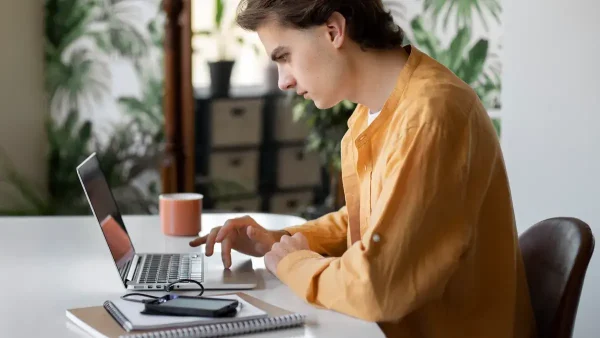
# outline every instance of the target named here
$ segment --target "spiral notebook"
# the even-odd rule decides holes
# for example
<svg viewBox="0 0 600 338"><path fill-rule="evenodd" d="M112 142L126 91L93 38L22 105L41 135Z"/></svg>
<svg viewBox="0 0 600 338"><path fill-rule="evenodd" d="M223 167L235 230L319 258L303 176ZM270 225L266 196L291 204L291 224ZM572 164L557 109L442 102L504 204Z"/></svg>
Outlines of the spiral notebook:
<svg viewBox="0 0 600 338"><path fill-rule="evenodd" d="M110 306L99 306L67 310L66 314L68 318L80 328L95 337L122 338L178 337L219 337L251 333L295 327L303 325L305 321L305 316L288 311L264 302L244 293L234 293L235 296L257 308L259 312L249 313L247 318L239 318L235 321L221 322L211 322L203 324L193 324L182 326L159 329L127 331L123 320L117 320L118 316L111 312ZM264 312L264 316L259 314Z"/></svg>

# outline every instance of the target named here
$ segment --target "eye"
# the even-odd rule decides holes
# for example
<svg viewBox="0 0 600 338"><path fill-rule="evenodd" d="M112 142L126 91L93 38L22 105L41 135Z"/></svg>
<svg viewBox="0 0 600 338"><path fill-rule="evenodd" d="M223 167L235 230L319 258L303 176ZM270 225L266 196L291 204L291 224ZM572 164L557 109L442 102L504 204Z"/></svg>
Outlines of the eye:
<svg viewBox="0 0 600 338"><path fill-rule="evenodd" d="M285 53L283 54L278 58L280 62L288 62L289 60L289 53Z"/></svg>

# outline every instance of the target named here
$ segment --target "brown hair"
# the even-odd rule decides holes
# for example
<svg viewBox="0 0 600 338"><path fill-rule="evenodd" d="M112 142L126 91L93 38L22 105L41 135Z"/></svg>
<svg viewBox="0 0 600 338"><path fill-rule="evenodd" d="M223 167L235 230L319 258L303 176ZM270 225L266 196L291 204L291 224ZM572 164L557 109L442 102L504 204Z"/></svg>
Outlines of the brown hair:
<svg viewBox="0 0 600 338"><path fill-rule="evenodd" d="M402 29L396 25L390 12L385 10L381 0L242 0L239 5L236 22L244 29L254 31L267 20L275 20L284 26L303 29L324 24L334 12L338 12L346 18L348 36L364 49L391 49L401 46L404 36Z"/></svg>

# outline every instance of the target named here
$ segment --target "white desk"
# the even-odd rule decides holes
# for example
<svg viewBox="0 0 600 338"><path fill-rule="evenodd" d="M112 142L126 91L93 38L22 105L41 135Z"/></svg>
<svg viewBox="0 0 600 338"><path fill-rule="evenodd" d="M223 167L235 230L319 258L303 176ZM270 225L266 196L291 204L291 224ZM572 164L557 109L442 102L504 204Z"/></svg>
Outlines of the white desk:
<svg viewBox="0 0 600 338"><path fill-rule="evenodd" d="M50 217L0 218L0 266L2 270L0 284L0 337L80 337L86 335L66 319L65 310L69 308L101 305L106 299L118 297L126 292L121 282L99 227L95 220L91 217ZM319 310L307 304L293 294L291 290L265 269L263 258L254 258L253 262L262 281L257 289L244 291L265 301L292 311L307 315L307 325L301 328L270 332L250 336L283 337L383 337L383 333L376 324L363 321L331 311ZM188 246L191 237L168 237L161 234L158 216L125 216L124 220L136 250L143 252L185 252L199 250ZM262 225L271 230L302 223L303 219L287 216L251 214ZM238 215L230 214L205 214L203 218L203 233L227 219ZM208 296L216 292L205 292Z"/></svg>

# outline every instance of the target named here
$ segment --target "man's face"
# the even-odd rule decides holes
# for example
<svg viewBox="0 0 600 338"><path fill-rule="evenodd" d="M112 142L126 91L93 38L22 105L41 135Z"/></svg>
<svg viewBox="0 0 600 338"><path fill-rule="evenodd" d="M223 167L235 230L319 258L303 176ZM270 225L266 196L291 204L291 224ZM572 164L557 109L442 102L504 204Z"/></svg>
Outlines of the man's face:
<svg viewBox="0 0 600 338"><path fill-rule="evenodd" d="M332 107L343 99L344 69L346 63L340 49L343 38L343 30L336 35L336 28L328 25L303 30L284 27L275 21L269 21L258 28L257 33L267 53L278 66L279 78L279 87L283 90L295 89L297 93L313 101L318 108L324 109Z"/></svg>

